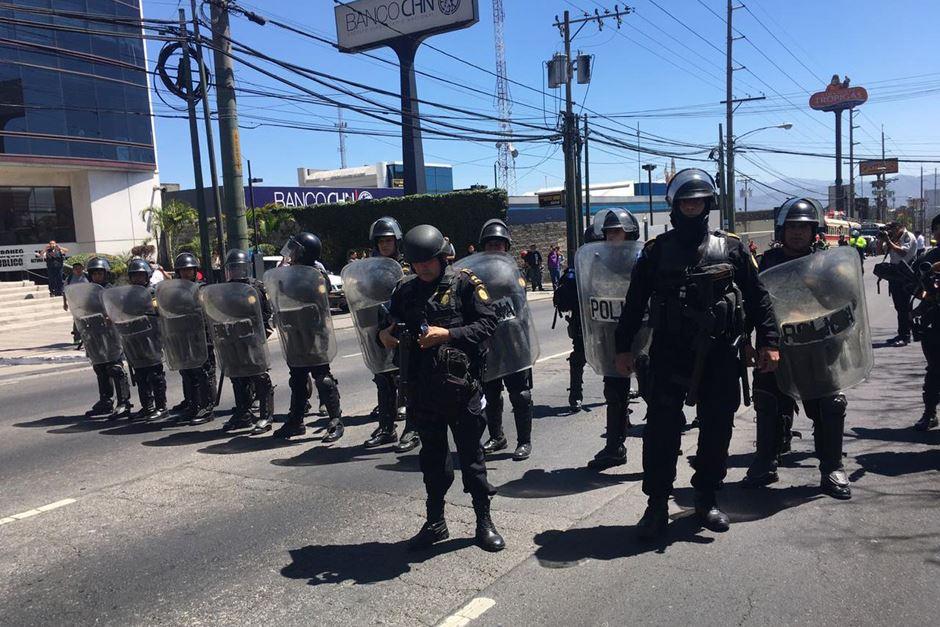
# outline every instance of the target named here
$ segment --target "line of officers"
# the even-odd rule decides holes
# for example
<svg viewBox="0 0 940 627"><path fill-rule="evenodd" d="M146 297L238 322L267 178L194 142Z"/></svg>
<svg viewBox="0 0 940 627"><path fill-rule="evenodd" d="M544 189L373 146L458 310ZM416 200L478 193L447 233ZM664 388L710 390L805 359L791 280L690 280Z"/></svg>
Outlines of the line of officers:
<svg viewBox="0 0 940 627"><path fill-rule="evenodd" d="M842 392L866 378L872 367L871 341L857 255L837 249L815 253L811 243L824 224L820 205L808 199L788 199L774 220L781 247L764 254L760 268L736 235L708 229L708 216L718 203L714 183L705 171L690 168L677 174L666 189L673 229L643 244L636 219L625 209L600 211L555 294L555 305L566 315L571 339L569 404L574 412L580 408L585 363L603 376L607 415L606 445L587 465L597 471L626 463L632 375L648 408L642 442L643 488L649 503L637 526L640 537L651 540L665 533L685 418L682 406L694 406L699 430L694 466L695 513L705 528L724 532L730 525L715 496L724 480L735 411L750 398L747 365L755 365L753 400L757 415L757 452L744 483L755 488L778 481L777 462L788 449L798 398L813 425L823 493L845 500L852 495L841 461L846 402ZM488 552L506 546L491 518L490 503L497 490L488 482L484 456L509 446L502 425L502 390L507 389L516 424L515 461L531 456L532 370L540 351L523 279L512 255L510 229L501 220L490 220L481 228L480 252L449 265L450 243L435 226L419 225L404 234L395 219L386 217L372 224L373 257L348 264L342 272L345 293L364 360L376 383L378 426L364 445L369 448L392 445L401 453L417 448L427 496L425 523L409 543L417 550L449 537L444 514L446 494L455 478L447 432L455 441L465 491L471 495L476 518L476 543ZM210 421L217 400L216 365L232 382L237 407L222 429L261 434L273 428L273 396L267 340L276 327L290 374L291 403L286 421L273 435L282 438L304 435L314 385L328 419L323 442L334 442L344 435L338 385L329 365L337 351L329 304L330 281L320 261L321 241L306 231L290 238L282 251L284 261L259 281L251 278L248 254L230 250L225 263L226 283L206 286L196 282L197 260L186 252L176 259L177 278L147 288L149 265L138 259L128 263L129 286L112 287L106 259L88 261L89 283L69 286L66 296L98 379L100 398L88 415L201 424ZM168 412L163 360L182 376L184 401ZM143 407L133 415L122 359L127 358ZM399 439L395 422L402 416L405 424Z"/></svg>

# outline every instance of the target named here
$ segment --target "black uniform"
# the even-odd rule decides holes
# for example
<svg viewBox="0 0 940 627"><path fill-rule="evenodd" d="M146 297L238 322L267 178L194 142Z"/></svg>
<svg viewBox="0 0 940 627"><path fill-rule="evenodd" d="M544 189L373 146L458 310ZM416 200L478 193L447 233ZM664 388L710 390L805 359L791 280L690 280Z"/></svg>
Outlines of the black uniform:
<svg viewBox="0 0 940 627"><path fill-rule="evenodd" d="M437 282L429 283L416 279L403 284L393 294L390 305L392 319L404 323L414 338L419 336L423 325L442 327L450 330L451 338L447 343L427 350L412 345L408 372L402 374L407 386L409 402L422 443L419 459L427 491L429 507L443 507L444 498L454 479L454 472L447 434L448 426L454 438L460 462L464 491L471 494L475 502L487 500L497 491L487 480L483 449L480 442L485 426L481 404L481 374L485 351L481 345L496 329L497 317L482 283L467 271L455 272L447 266Z"/></svg>
<svg viewBox="0 0 940 627"><path fill-rule="evenodd" d="M99 393L99 400L87 415L97 415L111 413L113 407L113 400L116 394L117 406L111 417L116 418L130 413L131 406L130 401L130 388L127 375L124 369L123 358L116 361L92 365L96 376ZM106 283L101 286L105 289L113 287L112 283Z"/></svg>
<svg viewBox="0 0 940 627"><path fill-rule="evenodd" d="M779 455L790 450L791 429L797 408L796 400L779 390L775 374L754 371L753 394L757 425L757 452L745 482L755 485L775 482ZM817 399L803 401L804 412L814 425L814 444L821 474L825 477L843 469L842 456L842 443L847 404L843 393ZM767 251L762 257L759 266L761 272L796 258L787 255L783 247Z"/></svg>
<svg viewBox="0 0 940 627"><path fill-rule="evenodd" d="M153 418L155 413L161 418L166 412L166 378L163 363L151 366L135 368L133 371L138 393L141 409L133 418ZM152 313L152 324L156 326L157 312ZM154 298L155 288L150 286L151 299Z"/></svg>
<svg viewBox="0 0 940 627"><path fill-rule="evenodd" d="M572 351L568 358L570 383L568 400L570 408L575 409L579 407L583 399L583 375L586 362L577 285L574 267L570 266L561 278L553 296L553 301L556 308L566 316L568 334L572 341Z"/></svg>
<svg viewBox="0 0 940 627"><path fill-rule="evenodd" d="M199 423L206 422L211 418L211 410L215 407L216 382L216 364L211 335L207 326L206 331L207 353L207 360L199 367L180 370L183 390L183 402L173 409L182 412L180 417Z"/></svg>
<svg viewBox="0 0 940 627"><path fill-rule="evenodd" d="M937 407L940 402L940 308L936 300L939 294L928 292L928 301L917 306L918 334L926 361L923 391L924 413L921 419L915 425L915 429L922 430L927 430L937 426ZM927 263L932 264L940 262L940 248L932 248L921 258L921 264Z"/></svg>
<svg viewBox="0 0 940 627"><path fill-rule="evenodd" d="M251 412L251 406L254 399L259 400L259 414L256 422L269 425L273 417L273 400L274 390L269 372L249 377L232 377L231 380L236 406L232 417L222 429L238 428L248 426L254 418ZM273 313L263 283L253 278L248 278L235 281L248 284L255 289L258 294L266 338L274 332L271 321Z"/></svg>
<svg viewBox="0 0 940 627"><path fill-rule="evenodd" d="M769 296L757 277L757 269L752 257L738 238L719 231L689 239L679 228L667 232L647 243L636 264L616 334L617 353L630 352L634 337L640 329L648 302L653 333L649 364L650 374L647 421L643 437L643 490L653 502L664 504L673 487L682 431L685 421L682 409L689 389L696 360L701 358L697 413L701 421L692 484L698 492L711 499L724 479L734 414L740 403L739 375L741 371L737 343L744 324L737 324L736 289L743 298L743 308L751 325L756 329L758 347L776 347L777 335ZM714 298L708 298L689 279L689 274L719 269L722 263L731 274L714 283ZM708 310L717 315L712 331L700 329L695 320ZM702 334L715 336L713 341L701 343Z"/></svg>

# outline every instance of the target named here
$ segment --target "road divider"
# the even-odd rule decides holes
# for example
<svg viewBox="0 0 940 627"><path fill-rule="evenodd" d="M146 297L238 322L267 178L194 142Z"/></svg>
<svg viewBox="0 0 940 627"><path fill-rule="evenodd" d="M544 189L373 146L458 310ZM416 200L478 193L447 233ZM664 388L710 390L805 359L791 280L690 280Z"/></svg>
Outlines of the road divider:
<svg viewBox="0 0 940 627"><path fill-rule="evenodd" d="M0 518L0 525L11 523L45 513L68 505L76 502L76 499L68 498L56 502L10 516L4 518Z"/></svg>

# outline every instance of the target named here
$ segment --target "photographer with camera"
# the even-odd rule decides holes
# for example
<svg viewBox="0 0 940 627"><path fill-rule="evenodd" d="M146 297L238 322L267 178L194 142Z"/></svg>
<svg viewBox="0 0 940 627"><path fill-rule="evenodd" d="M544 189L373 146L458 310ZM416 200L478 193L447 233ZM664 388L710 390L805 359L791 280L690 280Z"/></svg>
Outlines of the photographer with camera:
<svg viewBox="0 0 940 627"><path fill-rule="evenodd" d="M909 267L916 257L916 241L914 235L908 231L901 222L892 222L880 229L878 235L880 250L888 256L891 265L905 264ZM889 292L891 296L897 313L898 327L898 335L886 341L888 345L897 346L905 346L910 343L911 335L911 296L900 277L904 275L898 273L898 279L889 279Z"/></svg>
<svg viewBox="0 0 940 627"><path fill-rule="evenodd" d="M61 247L53 240L42 250L35 253L37 258L46 262L48 283L50 296L61 296L63 293L63 269L65 257L69 251L67 248Z"/></svg>

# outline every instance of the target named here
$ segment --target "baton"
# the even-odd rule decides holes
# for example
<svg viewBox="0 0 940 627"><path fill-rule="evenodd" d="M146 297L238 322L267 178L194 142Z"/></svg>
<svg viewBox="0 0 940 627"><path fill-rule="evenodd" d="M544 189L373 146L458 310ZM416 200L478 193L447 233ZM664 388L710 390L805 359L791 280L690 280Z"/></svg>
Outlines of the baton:
<svg viewBox="0 0 940 627"><path fill-rule="evenodd" d="M218 382L218 386L215 397L215 405L218 406L220 402L222 391L225 375L224 371L224 367L220 366L219 373Z"/></svg>

